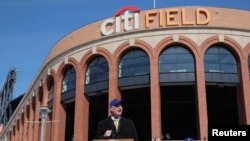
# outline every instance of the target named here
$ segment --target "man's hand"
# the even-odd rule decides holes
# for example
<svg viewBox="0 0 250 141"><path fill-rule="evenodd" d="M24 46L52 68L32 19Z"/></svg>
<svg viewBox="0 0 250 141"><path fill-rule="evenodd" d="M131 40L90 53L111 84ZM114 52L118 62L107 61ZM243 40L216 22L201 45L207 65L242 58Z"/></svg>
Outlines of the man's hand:
<svg viewBox="0 0 250 141"><path fill-rule="evenodd" d="M111 136L112 132L112 130L106 130L105 134L104 132L104 137L106 138Z"/></svg>

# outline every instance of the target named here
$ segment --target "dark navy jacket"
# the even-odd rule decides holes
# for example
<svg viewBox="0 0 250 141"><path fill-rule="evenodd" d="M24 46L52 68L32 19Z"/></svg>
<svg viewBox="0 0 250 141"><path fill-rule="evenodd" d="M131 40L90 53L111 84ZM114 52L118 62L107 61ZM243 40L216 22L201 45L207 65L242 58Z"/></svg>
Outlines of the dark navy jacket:
<svg viewBox="0 0 250 141"><path fill-rule="evenodd" d="M107 129L108 130L112 130L112 133L110 138L106 138L107 139L134 139L134 141L139 141L136 130L135 126L133 121L122 117L121 118L119 122L118 130L115 129L115 126L113 121L110 116L109 118L102 120L98 123L96 135L97 140L98 139L105 139L103 136Z"/></svg>

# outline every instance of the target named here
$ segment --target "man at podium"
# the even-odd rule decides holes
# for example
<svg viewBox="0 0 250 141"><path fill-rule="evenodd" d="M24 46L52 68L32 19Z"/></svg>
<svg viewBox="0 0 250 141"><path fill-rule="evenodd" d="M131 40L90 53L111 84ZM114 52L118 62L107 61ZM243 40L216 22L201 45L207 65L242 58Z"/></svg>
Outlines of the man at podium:
<svg viewBox="0 0 250 141"><path fill-rule="evenodd" d="M110 102L110 110L109 108L111 115L106 119L99 121L97 127L96 138L99 139L134 139L134 141L139 141L137 134L137 132L133 121L129 119L122 117L124 102L116 98Z"/></svg>

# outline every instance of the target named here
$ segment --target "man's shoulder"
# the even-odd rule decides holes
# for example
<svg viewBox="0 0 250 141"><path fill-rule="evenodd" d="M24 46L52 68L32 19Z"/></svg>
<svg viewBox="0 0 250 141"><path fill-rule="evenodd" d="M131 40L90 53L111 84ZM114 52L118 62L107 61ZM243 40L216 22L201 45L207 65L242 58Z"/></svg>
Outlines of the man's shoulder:
<svg viewBox="0 0 250 141"><path fill-rule="evenodd" d="M122 116L122 120L125 122L129 123L134 124L133 120L123 117Z"/></svg>
<svg viewBox="0 0 250 141"><path fill-rule="evenodd" d="M103 119L98 122L100 124L109 122L110 119L108 118L104 119Z"/></svg>

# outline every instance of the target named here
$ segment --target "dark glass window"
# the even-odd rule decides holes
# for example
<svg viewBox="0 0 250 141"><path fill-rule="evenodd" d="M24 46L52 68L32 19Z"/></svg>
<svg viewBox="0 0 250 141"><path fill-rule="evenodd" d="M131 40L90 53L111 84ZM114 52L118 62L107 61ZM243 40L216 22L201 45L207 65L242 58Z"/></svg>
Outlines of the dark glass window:
<svg viewBox="0 0 250 141"><path fill-rule="evenodd" d="M101 56L99 56L95 58L89 63L86 73L86 75L85 84L89 84L98 82L108 80L109 72L108 64L107 60L103 57Z"/></svg>
<svg viewBox="0 0 250 141"><path fill-rule="evenodd" d="M210 48L206 51L205 58L205 72L209 72L224 73L236 73L238 72L237 67L237 63L235 58L231 52L225 48L220 46L215 46Z"/></svg>
<svg viewBox="0 0 250 141"><path fill-rule="evenodd" d="M48 101L52 100L54 96L54 81L52 78L49 83L49 88L48 86L49 94Z"/></svg>
<svg viewBox="0 0 250 141"><path fill-rule="evenodd" d="M161 53L159 60L159 72L162 73L168 73L185 72L194 72L194 59L190 51L183 47L179 46L173 46L169 48L168 48Z"/></svg>
<svg viewBox="0 0 250 141"><path fill-rule="evenodd" d="M128 52L122 57L120 62L119 65L119 78L124 77L132 76L141 75L149 74L150 70L149 66L150 64L148 55L143 51L139 49L135 49Z"/></svg>
<svg viewBox="0 0 250 141"><path fill-rule="evenodd" d="M63 77L62 86L62 93L68 92L69 91L75 89L76 81L76 72L75 70L72 66L68 68L65 72Z"/></svg>

